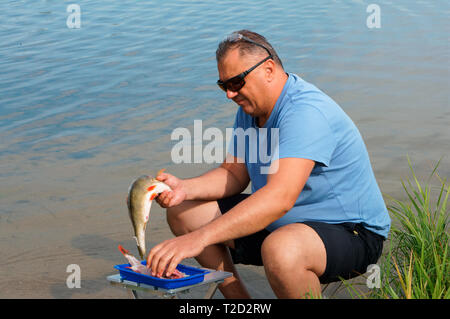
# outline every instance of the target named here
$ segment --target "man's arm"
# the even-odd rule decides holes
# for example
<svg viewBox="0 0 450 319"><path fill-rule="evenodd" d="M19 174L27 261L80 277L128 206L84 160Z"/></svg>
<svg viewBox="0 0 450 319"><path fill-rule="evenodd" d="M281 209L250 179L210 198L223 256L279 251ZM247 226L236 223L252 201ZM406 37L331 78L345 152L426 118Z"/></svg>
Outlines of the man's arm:
<svg viewBox="0 0 450 319"><path fill-rule="evenodd" d="M278 165L278 171L268 176L268 181L266 185L231 209L230 211L195 231L182 236L167 240L156 246L151 250L147 260L148 264L157 273L162 274L167 265L167 274L170 275L181 260L196 256L202 252L205 247L248 235L257 232L284 215L287 211L291 209L303 188L316 162L308 159L294 158L283 158L272 164Z"/></svg>
<svg viewBox="0 0 450 319"><path fill-rule="evenodd" d="M283 158L278 161L278 171L274 174L268 175L268 181L266 185L230 210L219 218L206 225L198 230L205 243L206 246L245 236L256 232L264 228L281 217L292 208L301 192L315 164L313 160L297 158Z"/></svg>
<svg viewBox="0 0 450 319"><path fill-rule="evenodd" d="M187 195L186 200L215 200L240 193L247 187L250 181L245 163L238 163L237 158L229 154L228 154L226 160L218 167L198 177L190 179L183 180L183 185Z"/></svg>

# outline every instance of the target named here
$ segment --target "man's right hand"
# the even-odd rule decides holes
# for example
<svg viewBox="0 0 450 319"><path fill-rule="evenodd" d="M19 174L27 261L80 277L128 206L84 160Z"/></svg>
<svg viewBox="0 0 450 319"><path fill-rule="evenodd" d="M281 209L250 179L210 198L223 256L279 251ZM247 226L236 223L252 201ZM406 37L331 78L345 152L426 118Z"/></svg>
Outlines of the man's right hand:
<svg viewBox="0 0 450 319"><path fill-rule="evenodd" d="M171 187L172 191L165 191L160 194L155 199L156 201L161 207L166 208L176 206L182 203L186 198L186 193L183 187L183 180L180 179L172 175L167 173L162 172L157 175L156 179L166 184Z"/></svg>

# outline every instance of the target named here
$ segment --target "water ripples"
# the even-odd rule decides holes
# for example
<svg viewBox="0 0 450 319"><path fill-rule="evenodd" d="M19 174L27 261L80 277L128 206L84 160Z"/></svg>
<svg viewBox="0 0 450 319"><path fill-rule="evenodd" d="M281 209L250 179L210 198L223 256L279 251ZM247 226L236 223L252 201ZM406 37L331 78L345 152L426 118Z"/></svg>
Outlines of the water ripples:
<svg viewBox="0 0 450 319"><path fill-rule="evenodd" d="M169 164L170 134L174 127L191 127L194 119L203 119L209 126L231 127L236 109L216 87L217 73L214 54L218 42L231 31L247 27L267 36L279 53L287 70L301 75L327 92L357 117L372 109L391 103L407 111L424 103L421 91L428 93L427 108L440 111L448 104L448 16L449 6L445 1L411 3L407 1L382 1L382 29L369 31L364 23L367 17L366 1L317 1L306 3L291 1L248 1L244 4L233 1L214 3L207 1L155 1L137 2L129 0L114 2L84 0L76 2L81 6L81 29L69 29L66 25L66 2L24 1L1 1L0 46L0 176L23 176L24 170L33 176L41 173L32 167L41 167L41 160L65 166L80 160L98 170L113 163L122 163L125 158L150 159L159 164Z"/></svg>

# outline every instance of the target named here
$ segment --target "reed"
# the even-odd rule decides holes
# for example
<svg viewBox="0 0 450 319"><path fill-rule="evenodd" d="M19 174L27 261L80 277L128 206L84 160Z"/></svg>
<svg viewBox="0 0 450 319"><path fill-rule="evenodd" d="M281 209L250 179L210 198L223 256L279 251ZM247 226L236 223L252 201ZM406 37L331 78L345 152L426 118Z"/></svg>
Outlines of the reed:
<svg viewBox="0 0 450 319"><path fill-rule="evenodd" d="M450 262L448 254L449 240L448 226L449 214L447 205L450 189L446 178L441 178L437 172L440 160L436 165L425 184L419 182L409 158L408 162L413 178L407 178L406 182L402 181L402 186L406 194L406 200L398 200L388 196L391 202L388 207L392 220L392 225L389 239L387 244L388 248L379 261L381 280L380 288L374 288L365 293L360 289L344 280L344 284L353 298L369 298L434 299L450 299L450 270L449 266ZM438 179L440 187L432 187L430 182L434 178Z"/></svg>

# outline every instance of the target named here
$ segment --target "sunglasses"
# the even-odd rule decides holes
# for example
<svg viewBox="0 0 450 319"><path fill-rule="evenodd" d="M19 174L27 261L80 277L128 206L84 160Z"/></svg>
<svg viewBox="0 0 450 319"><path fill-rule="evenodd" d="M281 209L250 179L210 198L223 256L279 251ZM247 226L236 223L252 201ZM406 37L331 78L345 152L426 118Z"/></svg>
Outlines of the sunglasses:
<svg viewBox="0 0 450 319"><path fill-rule="evenodd" d="M268 52L269 56L247 70L225 81L218 80L217 85L224 91L238 92L245 84L245 80L244 79L249 73L255 69L260 65L269 59L273 59L273 57L269 50L264 46L251 40L248 38L238 33L234 33L226 40L233 42L235 42L239 40L243 40L247 42L251 43L264 49Z"/></svg>

